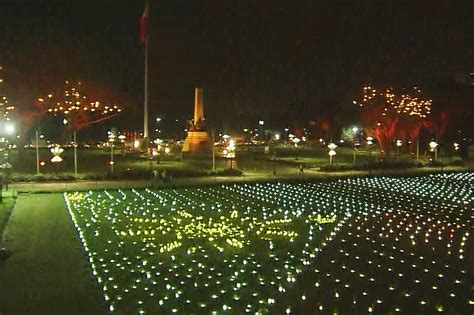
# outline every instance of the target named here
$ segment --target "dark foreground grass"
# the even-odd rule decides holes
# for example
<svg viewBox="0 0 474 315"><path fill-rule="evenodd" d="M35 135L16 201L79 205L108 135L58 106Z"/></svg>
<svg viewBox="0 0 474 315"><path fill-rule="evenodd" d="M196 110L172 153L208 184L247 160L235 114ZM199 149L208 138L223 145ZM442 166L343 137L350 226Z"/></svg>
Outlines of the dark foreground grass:
<svg viewBox="0 0 474 315"><path fill-rule="evenodd" d="M2 238L3 232L7 224L9 218L13 209L13 207L15 203L15 199L13 198L4 198L2 203L0 205L0 247L2 247Z"/></svg>
<svg viewBox="0 0 474 315"><path fill-rule="evenodd" d="M16 204L5 232L3 245L12 251L12 255L6 262L0 263L0 314L96 314L105 313L105 307L99 290L91 275L87 262L65 208L63 200L60 194L20 196Z"/></svg>

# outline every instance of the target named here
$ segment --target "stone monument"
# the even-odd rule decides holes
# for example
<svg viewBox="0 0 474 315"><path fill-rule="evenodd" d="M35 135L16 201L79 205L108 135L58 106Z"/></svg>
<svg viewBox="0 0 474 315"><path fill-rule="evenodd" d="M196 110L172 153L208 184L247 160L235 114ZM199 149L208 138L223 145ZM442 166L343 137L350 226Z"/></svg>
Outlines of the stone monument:
<svg viewBox="0 0 474 315"><path fill-rule="evenodd" d="M188 133L182 148L182 152L185 153L204 155L210 154L212 151L212 144L205 125L204 111L203 96L203 88L195 88L194 118L190 123L188 129Z"/></svg>

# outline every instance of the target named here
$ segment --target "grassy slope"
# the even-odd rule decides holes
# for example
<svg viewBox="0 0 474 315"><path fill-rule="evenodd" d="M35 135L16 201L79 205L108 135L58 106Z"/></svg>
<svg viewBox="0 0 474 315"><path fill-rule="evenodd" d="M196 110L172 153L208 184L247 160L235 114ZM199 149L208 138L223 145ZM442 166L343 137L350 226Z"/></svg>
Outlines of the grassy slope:
<svg viewBox="0 0 474 315"><path fill-rule="evenodd" d="M12 256L0 268L0 314L94 314L105 313L105 304L102 299L102 295L91 274L83 251L60 194L32 195L19 197L11 218L5 232L5 246L13 251Z"/></svg>

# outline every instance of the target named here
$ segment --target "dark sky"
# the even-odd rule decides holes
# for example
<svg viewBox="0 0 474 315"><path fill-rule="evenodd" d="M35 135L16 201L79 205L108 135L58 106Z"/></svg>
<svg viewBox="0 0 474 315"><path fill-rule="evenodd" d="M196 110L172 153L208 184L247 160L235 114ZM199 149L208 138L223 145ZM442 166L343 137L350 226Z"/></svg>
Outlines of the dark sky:
<svg viewBox="0 0 474 315"><path fill-rule="evenodd" d="M472 1L403 1L229 0L201 1L181 0L151 1L150 22L150 102L153 112L168 118L192 116L194 86L204 86L206 117L217 125L235 126L236 120L246 124L261 118L276 123L291 119L304 121L345 111L364 83L382 83L402 87L418 85L435 98L452 97L452 87L463 82L465 75L474 70L474 6ZM0 64L4 64L5 80L9 80L12 91L23 91L16 96L18 103L28 102L28 95L38 94L66 79L80 79L99 88L113 91L130 106L128 118L139 128L143 97L143 48L138 41L139 23L145 1L128 0L32 1L0 0Z"/></svg>

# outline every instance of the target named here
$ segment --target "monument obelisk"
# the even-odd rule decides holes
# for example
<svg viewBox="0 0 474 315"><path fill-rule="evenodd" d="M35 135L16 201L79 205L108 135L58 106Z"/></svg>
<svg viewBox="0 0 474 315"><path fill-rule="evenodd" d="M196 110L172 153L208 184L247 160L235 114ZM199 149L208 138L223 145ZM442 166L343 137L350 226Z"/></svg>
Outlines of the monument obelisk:
<svg viewBox="0 0 474 315"><path fill-rule="evenodd" d="M194 116L192 121L188 129L188 133L182 148L182 152L186 153L202 155L206 155L211 153L212 149L212 144L209 137L205 124L204 110L203 93L203 88L195 88L194 107Z"/></svg>

